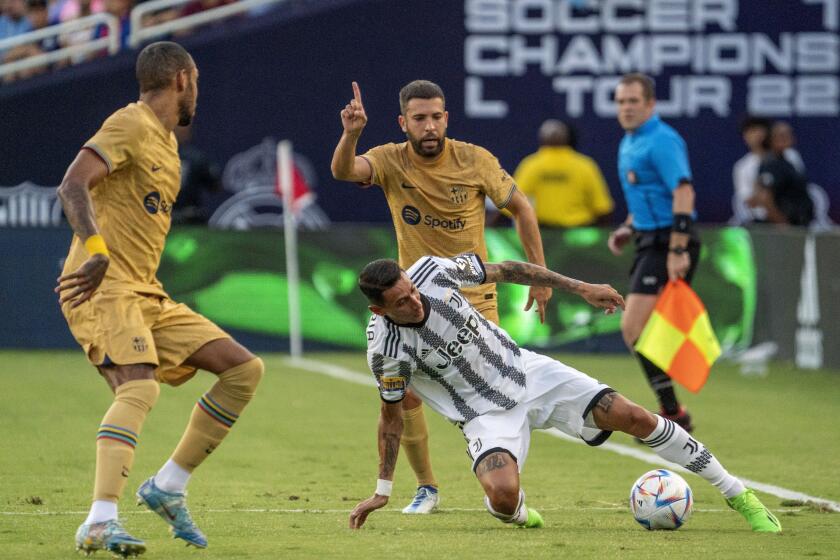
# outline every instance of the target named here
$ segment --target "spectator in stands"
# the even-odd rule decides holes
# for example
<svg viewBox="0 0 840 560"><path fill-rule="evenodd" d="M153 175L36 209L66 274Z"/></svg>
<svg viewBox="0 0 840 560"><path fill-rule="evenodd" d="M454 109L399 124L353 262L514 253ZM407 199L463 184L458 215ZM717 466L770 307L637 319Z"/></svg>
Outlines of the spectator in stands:
<svg viewBox="0 0 840 560"><path fill-rule="evenodd" d="M12 62L21 60L56 49L56 42L54 36L42 40L16 46L8 50L3 58L3 62ZM49 26L47 0L26 0L26 18L29 22L31 32ZM4 84L18 80L27 79L35 75L46 73L49 69L49 65L44 64L39 66L30 68L5 75L3 79Z"/></svg>
<svg viewBox="0 0 840 560"><path fill-rule="evenodd" d="M771 129L770 138L770 152L760 164L755 194L749 202L751 206L765 208L768 222L778 224L808 226L814 218L814 207L807 190L807 178L788 157L788 152L793 146L794 138L790 124L783 122L776 122Z"/></svg>
<svg viewBox="0 0 840 560"><path fill-rule="evenodd" d="M104 8L101 0L65 0L63 4L59 4L56 9L56 15L59 24L60 23L89 16L95 13L100 13ZM90 41L92 34L91 29L87 28L61 35L59 42L62 46L67 47L82 44ZM82 56L78 56L72 59L74 63L82 62L86 58Z"/></svg>
<svg viewBox="0 0 840 560"><path fill-rule="evenodd" d="M27 17L33 31L42 29L51 25L49 17L48 0L27 0ZM38 46L42 52L49 52L58 48L56 37L52 36L38 41Z"/></svg>
<svg viewBox="0 0 840 560"><path fill-rule="evenodd" d="M566 228L608 223L614 205L601 172L594 160L574 150L574 131L564 122L550 118L544 122L539 130L539 150L525 158L515 171L514 178L519 189L533 201L539 223L543 226Z"/></svg>
<svg viewBox="0 0 840 560"><path fill-rule="evenodd" d="M751 116L746 116L742 122L740 127L743 140L749 151L733 165L733 180L734 192L733 209L734 215L731 221L732 225L745 225L749 223L766 221L766 209L761 206L751 206L747 203L755 194L756 182L758 178L758 169L765 156L769 153L771 121L766 118Z"/></svg>
<svg viewBox="0 0 840 560"><path fill-rule="evenodd" d="M5 52L3 62L8 63L17 61L34 56L42 52L38 45L30 42L29 44L19 45L12 48ZM48 67L44 65L10 73L3 76L3 83L10 83L19 80L23 80L46 72Z"/></svg>
<svg viewBox="0 0 840 560"><path fill-rule="evenodd" d="M120 48L124 49L128 48L128 41L130 34L130 15L131 11L134 6L134 0L105 0L105 12L106 12L118 18L120 23ZM94 34L94 38L108 37L109 32L108 26L101 24L96 27Z"/></svg>
<svg viewBox="0 0 840 560"><path fill-rule="evenodd" d="M104 0L59 0L50 6L50 20L53 24L66 22L105 11Z"/></svg>
<svg viewBox="0 0 840 560"><path fill-rule="evenodd" d="M31 30L31 25L26 16L26 5L25 0L0 0L0 39L4 39L25 33ZM4 53L0 53L1 59Z"/></svg>

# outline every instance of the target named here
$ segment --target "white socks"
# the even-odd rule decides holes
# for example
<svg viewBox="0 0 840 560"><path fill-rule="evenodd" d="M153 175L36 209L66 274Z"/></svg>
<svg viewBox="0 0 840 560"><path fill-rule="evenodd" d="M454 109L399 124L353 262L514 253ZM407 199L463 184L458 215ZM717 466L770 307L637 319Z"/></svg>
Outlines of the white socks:
<svg viewBox="0 0 840 560"><path fill-rule="evenodd" d="M525 497L524 491L520 490L519 498L519 502L515 511L513 514L506 514L500 513L494 510L490 502L489 498L485 495L484 499L486 507L490 514L499 519L505 523L512 523L516 525L523 525L526 523L528 515L527 510L524 503Z"/></svg>
<svg viewBox="0 0 840 560"><path fill-rule="evenodd" d="M180 466L171 459L169 459L158 472L154 477L154 485L165 492L182 494L185 493L187 484L191 475L192 474Z"/></svg>
<svg viewBox="0 0 840 560"><path fill-rule="evenodd" d="M184 493L191 474L170 459L163 466L154 478L155 485L161 490L172 493ZM102 500L95 500L92 504L89 514L84 523L87 524L104 522L118 518L118 511L117 502Z"/></svg>
<svg viewBox="0 0 840 560"><path fill-rule="evenodd" d="M92 504L87 518L83 524L99 523L115 519L117 519L118 508L116 502L101 500L95 500Z"/></svg>
<svg viewBox="0 0 840 560"><path fill-rule="evenodd" d="M657 425L653 432L643 440L655 452L661 457L684 467L705 479L718 488L726 498L731 498L743 492L745 488L742 482L728 473L719 462L704 445L693 438L679 425L656 414L657 420Z"/></svg>

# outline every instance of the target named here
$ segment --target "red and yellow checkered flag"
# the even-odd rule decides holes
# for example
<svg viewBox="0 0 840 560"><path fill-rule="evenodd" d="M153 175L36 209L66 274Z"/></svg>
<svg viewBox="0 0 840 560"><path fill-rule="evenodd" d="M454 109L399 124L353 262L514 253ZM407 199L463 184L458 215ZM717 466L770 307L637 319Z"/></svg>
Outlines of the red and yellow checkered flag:
<svg viewBox="0 0 840 560"><path fill-rule="evenodd" d="M720 346L712 328L706 308L695 292L682 279L675 282L669 282L659 297L655 308L635 346L636 350L665 372L674 380L693 392L698 392L706 382L711 366L721 354Z"/></svg>

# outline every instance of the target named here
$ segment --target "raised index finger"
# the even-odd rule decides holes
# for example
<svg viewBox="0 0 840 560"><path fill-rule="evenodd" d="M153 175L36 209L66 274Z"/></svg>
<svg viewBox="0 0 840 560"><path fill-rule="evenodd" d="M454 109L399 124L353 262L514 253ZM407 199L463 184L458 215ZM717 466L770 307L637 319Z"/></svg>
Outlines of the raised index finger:
<svg viewBox="0 0 840 560"><path fill-rule="evenodd" d="M354 95L354 99L359 105L363 105L362 104L361 94L359 86L357 82L353 81L352 84L353 91Z"/></svg>

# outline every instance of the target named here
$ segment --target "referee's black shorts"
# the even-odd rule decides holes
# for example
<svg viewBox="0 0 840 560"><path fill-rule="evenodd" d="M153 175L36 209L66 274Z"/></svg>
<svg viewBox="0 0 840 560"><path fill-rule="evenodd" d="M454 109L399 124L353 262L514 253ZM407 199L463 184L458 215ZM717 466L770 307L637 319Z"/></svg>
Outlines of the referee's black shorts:
<svg viewBox="0 0 840 560"><path fill-rule="evenodd" d="M671 229L665 228L657 230L637 232L635 238L636 253L634 262L630 271L630 286L629 293L656 295L668 283L667 260ZM688 248L688 253L690 257L690 267L685 277L686 281L690 284L698 263L701 243L696 232L691 232Z"/></svg>

